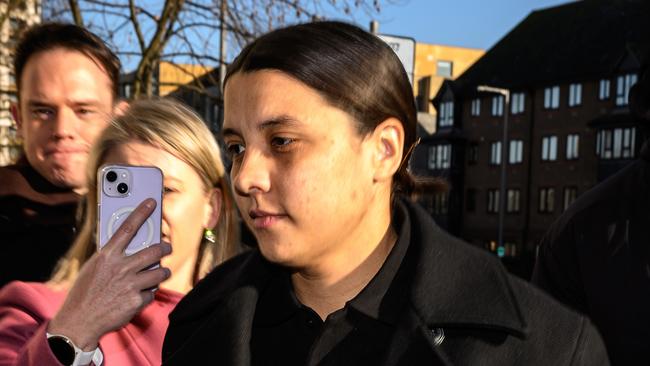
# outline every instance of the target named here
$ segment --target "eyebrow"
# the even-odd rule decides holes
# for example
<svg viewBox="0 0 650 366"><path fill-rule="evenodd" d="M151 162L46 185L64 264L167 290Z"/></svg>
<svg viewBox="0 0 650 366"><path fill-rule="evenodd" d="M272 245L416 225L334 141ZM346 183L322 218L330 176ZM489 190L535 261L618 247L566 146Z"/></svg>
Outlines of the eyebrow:
<svg viewBox="0 0 650 366"><path fill-rule="evenodd" d="M263 131L272 128L276 127L289 126L296 126L301 124L299 121L292 117L285 115L280 115L280 116L269 118L271 119L266 120L258 125L257 128L258 131ZM233 128L224 128L222 134L223 137L234 135L235 136L241 136L241 133L237 130Z"/></svg>
<svg viewBox="0 0 650 366"><path fill-rule="evenodd" d="M37 107L54 107L54 104L44 101L36 99L31 99L27 101L27 105L32 108ZM98 106L101 104L98 100L90 99L82 100L72 101L72 104L76 106Z"/></svg>

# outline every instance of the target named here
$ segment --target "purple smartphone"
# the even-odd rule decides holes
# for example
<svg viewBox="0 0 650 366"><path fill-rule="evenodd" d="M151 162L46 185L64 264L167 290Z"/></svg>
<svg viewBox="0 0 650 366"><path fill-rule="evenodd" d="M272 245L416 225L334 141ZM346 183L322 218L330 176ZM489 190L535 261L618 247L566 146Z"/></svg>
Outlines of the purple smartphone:
<svg viewBox="0 0 650 366"><path fill-rule="evenodd" d="M98 171L98 225L97 236L98 250L104 246L132 211L143 201L148 198L154 198L157 204L154 211L140 228L127 247L125 254L130 255L153 244L160 243L161 237L161 222L163 183L163 175L160 169L155 167L119 165L107 165L101 167Z"/></svg>

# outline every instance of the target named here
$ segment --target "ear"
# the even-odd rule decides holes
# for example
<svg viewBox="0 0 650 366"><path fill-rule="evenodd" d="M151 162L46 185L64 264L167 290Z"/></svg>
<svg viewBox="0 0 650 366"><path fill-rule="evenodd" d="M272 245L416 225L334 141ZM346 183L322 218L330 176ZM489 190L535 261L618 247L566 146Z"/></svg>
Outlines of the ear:
<svg viewBox="0 0 650 366"><path fill-rule="evenodd" d="M16 124L18 134L22 137L22 120L21 118L19 104L16 102L11 102L10 105L10 112Z"/></svg>
<svg viewBox="0 0 650 366"><path fill-rule="evenodd" d="M120 116L124 114L129 107L129 105L128 101L124 100L119 100L113 107L113 114L116 116Z"/></svg>
<svg viewBox="0 0 650 366"><path fill-rule="evenodd" d="M221 189L217 188L212 188L208 194L208 199L205 204L203 219L203 228L214 228L217 224L220 218L221 207L223 203L222 200L222 193Z"/></svg>
<svg viewBox="0 0 650 366"><path fill-rule="evenodd" d="M374 149L374 164L375 170L373 178L375 182L387 181L391 181L401 164L403 154L404 138L404 128L402 124L398 119L391 117L379 124L372 133L372 141Z"/></svg>

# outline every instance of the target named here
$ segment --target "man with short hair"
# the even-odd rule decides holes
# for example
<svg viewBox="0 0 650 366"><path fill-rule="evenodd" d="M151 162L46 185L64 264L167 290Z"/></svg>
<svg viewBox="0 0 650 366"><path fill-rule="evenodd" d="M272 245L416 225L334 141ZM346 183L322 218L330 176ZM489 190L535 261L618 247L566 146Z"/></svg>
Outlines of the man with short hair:
<svg viewBox="0 0 650 366"><path fill-rule="evenodd" d="M20 136L23 140L24 154L17 163L0 169L0 287L11 280L44 281L48 279L58 260L69 248L74 238L77 204L86 187L86 163L91 146L109 122L111 115L121 106L118 102L118 80L120 68L119 60L100 38L83 28L71 24L50 23L35 26L24 33L16 48L14 64L19 103L12 108Z"/></svg>

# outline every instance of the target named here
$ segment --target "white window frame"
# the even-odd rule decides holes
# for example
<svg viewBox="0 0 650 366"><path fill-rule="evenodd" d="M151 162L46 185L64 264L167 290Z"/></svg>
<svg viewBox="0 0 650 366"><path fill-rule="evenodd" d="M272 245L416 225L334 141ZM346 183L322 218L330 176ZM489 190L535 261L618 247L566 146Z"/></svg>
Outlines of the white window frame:
<svg viewBox="0 0 650 366"><path fill-rule="evenodd" d="M609 99L610 95L611 85L611 83L609 79L601 79L599 83L599 100L604 100Z"/></svg>
<svg viewBox="0 0 650 366"><path fill-rule="evenodd" d="M490 213L498 213L500 204L499 197L499 190L497 189L490 189L488 190L487 191L487 212Z"/></svg>
<svg viewBox="0 0 650 366"><path fill-rule="evenodd" d="M550 213L554 212L555 200L555 195L554 188L549 187L539 188L539 202L538 211L541 213Z"/></svg>
<svg viewBox="0 0 650 366"><path fill-rule="evenodd" d="M523 140L510 140L509 149L509 156L508 160L509 164L518 164L523 162Z"/></svg>
<svg viewBox="0 0 650 366"><path fill-rule="evenodd" d="M439 123L440 127L447 127L453 125L454 111L454 102L452 101L440 102L440 110Z"/></svg>
<svg viewBox="0 0 650 366"><path fill-rule="evenodd" d="M501 141L495 141L490 144L490 165L500 165L501 163L502 155L501 157L502 149Z"/></svg>
<svg viewBox="0 0 650 366"><path fill-rule="evenodd" d="M471 116L476 117L476 116L480 116L481 103L481 99L480 98L476 98L472 100L471 105Z"/></svg>
<svg viewBox="0 0 650 366"><path fill-rule="evenodd" d="M560 87L556 85L557 86L548 87L544 89L544 109L559 109L560 91Z"/></svg>
<svg viewBox="0 0 650 366"><path fill-rule="evenodd" d="M552 135L550 136L544 136L542 139L542 161L557 161L557 135Z"/></svg>
<svg viewBox="0 0 650 366"><path fill-rule="evenodd" d="M577 187L573 186L569 186L571 187L566 187L564 188L563 199L563 210L566 211L575 200L577 197Z"/></svg>
<svg viewBox="0 0 650 366"><path fill-rule="evenodd" d="M430 170L449 169L451 164L451 144L442 144L438 145L429 146L428 167Z"/></svg>
<svg viewBox="0 0 650 366"><path fill-rule="evenodd" d="M629 101L629 92L631 88L637 81L637 74L629 74L621 75L617 77L616 96L615 102L616 106L621 106L628 105Z"/></svg>
<svg viewBox="0 0 650 366"><path fill-rule="evenodd" d="M509 213L515 213L520 212L520 195L521 193L519 189L508 189L507 192L506 212Z"/></svg>
<svg viewBox="0 0 650 366"><path fill-rule="evenodd" d="M525 93L521 92L517 93L513 93L512 95L511 104L511 114L514 114L512 115L523 113L525 110Z"/></svg>
<svg viewBox="0 0 650 366"><path fill-rule="evenodd" d="M582 84L578 83L572 83L569 87L569 99L568 103L569 107L573 107L578 106L582 104Z"/></svg>
<svg viewBox="0 0 650 366"><path fill-rule="evenodd" d="M504 96L500 95L497 95L492 97L492 116L503 116L504 108Z"/></svg>
<svg viewBox="0 0 650 366"><path fill-rule="evenodd" d="M452 78L453 76L453 63L452 61L442 60L438 60L436 63L436 75L439 76L446 78ZM445 70L448 69L448 73L442 73L441 70Z"/></svg>
<svg viewBox="0 0 650 366"><path fill-rule="evenodd" d="M579 158L579 134L568 134L566 140L566 159L569 160L574 160Z"/></svg>

